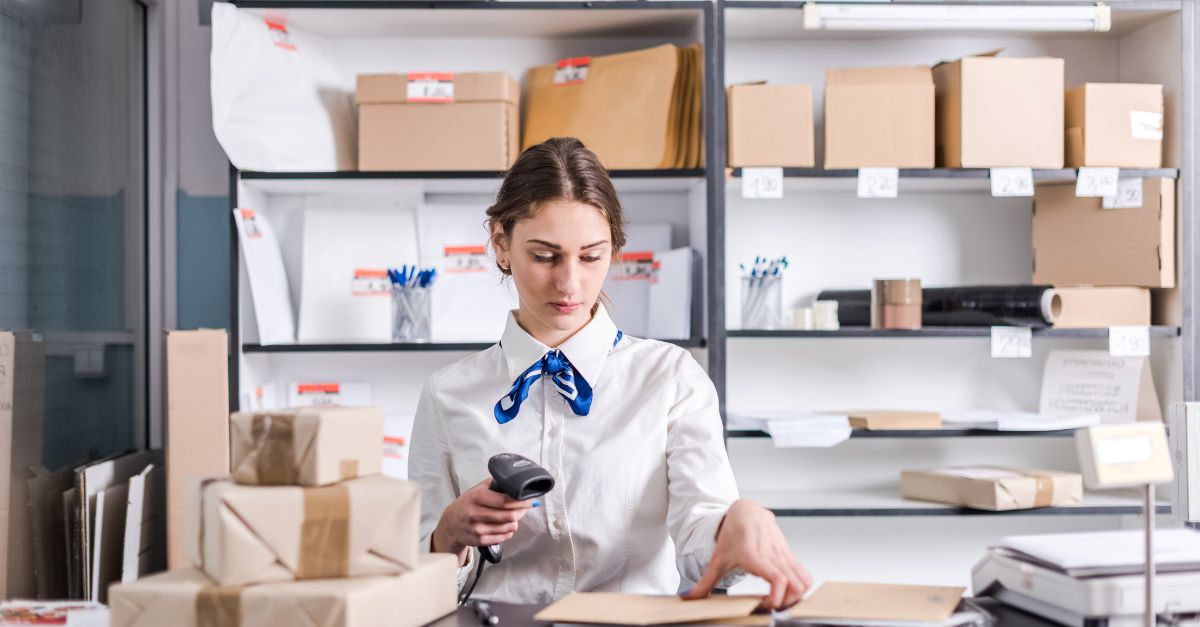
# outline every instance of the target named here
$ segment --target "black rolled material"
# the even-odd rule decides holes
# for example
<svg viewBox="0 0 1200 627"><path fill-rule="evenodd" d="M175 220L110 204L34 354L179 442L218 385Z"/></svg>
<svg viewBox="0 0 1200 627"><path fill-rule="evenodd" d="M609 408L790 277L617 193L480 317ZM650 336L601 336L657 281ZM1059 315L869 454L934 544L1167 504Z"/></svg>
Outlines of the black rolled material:
<svg viewBox="0 0 1200 627"><path fill-rule="evenodd" d="M1018 326L1039 328L1051 326L1056 314L1053 300L1047 298L1046 292L1054 289L1049 286L1023 285L983 286L928 288L922 289L922 325L927 326ZM820 293L816 299L837 301L839 323L843 326L870 326L871 290L827 290Z"/></svg>

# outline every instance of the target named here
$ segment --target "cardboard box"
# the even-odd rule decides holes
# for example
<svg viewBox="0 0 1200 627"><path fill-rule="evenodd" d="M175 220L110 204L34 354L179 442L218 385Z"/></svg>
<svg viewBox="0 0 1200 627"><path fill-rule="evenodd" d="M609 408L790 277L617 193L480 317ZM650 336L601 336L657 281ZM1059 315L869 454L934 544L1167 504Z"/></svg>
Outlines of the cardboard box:
<svg viewBox="0 0 1200 627"><path fill-rule="evenodd" d="M1175 287L1175 187L1172 179L1143 179L1143 203L1141 207L1125 209L1104 209L1101 198L1075 197L1075 184L1038 185L1035 192L1032 230L1033 242L1033 283L1047 285L1115 287L1124 286L1163 288Z"/></svg>
<svg viewBox="0 0 1200 627"><path fill-rule="evenodd" d="M43 446L43 420L45 361L45 351L41 336L37 333L0 331L0 599L37 597L37 585L33 539L36 530L31 523L31 512L28 505L28 481L32 476L31 467L40 466Z"/></svg>
<svg viewBox="0 0 1200 627"><path fill-rule="evenodd" d="M858 410L846 412L852 429L883 430L936 429L941 428L942 424L940 414L936 412L906 411L895 410Z"/></svg>
<svg viewBox="0 0 1200 627"><path fill-rule="evenodd" d="M420 496L416 484L377 475L320 488L243 486L226 479L207 479L193 484L189 494L187 540L191 562L223 586L307 579L398 574L416 566L419 541ZM370 448L379 449L379 440Z"/></svg>
<svg viewBox="0 0 1200 627"><path fill-rule="evenodd" d="M182 569L149 577L133 583L113 585L109 593L112 627L159 627L165 625L180 627L274 627L284 625L303 625L315 627L414 627L426 624L455 611L457 585L455 557L448 554L423 554L416 569L398 576L323 580L255 585L247 587L217 587L197 569Z"/></svg>
<svg viewBox="0 0 1200 627"><path fill-rule="evenodd" d="M1066 166L1072 168L1089 166L1139 168L1160 168L1162 163L1163 115L1163 90L1160 84L1143 84L1086 83L1068 90L1065 95L1065 138Z"/></svg>
<svg viewBox="0 0 1200 627"><path fill-rule="evenodd" d="M365 171L384 171L505 170L516 160L519 134L519 87L516 81L502 72L462 72L431 75L405 74L378 74L358 75L357 82L359 169ZM435 82L452 85L452 95L447 99L432 98L415 100L409 97L409 83L421 79L428 76Z"/></svg>
<svg viewBox="0 0 1200 627"><path fill-rule="evenodd" d="M979 509L998 511L1051 506L1078 505L1082 499L1082 477L1077 473L1053 471L1027 470L993 467L963 467L920 471L906 470L901 473L901 493L906 498L945 503Z"/></svg>
<svg viewBox="0 0 1200 627"><path fill-rule="evenodd" d="M199 330L195 331L170 331L166 333L166 387L167 405L166 444L168 551L168 568L187 566L184 530L184 504L188 484L198 478L228 473L229 453L228 338L225 330Z"/></svg>
<svg viewBox="0 0 1200 627"><path fill-rule="evenodd" d="M825 169L872 167L927 168L934 167L935 92L930 68L925 66L905 67L832 69L826 72L825 110Z"/></svg>
<svg viewBox="0 0 1200 627"><path fill-rule="evenodd" d="M1099 328L1124 325L1151 325L1151 297L1150 290L1143 288L1119 287L1060 287L1055 289L1058 300L1051 306L1057 308L1057 316L1053 324L1054 328Z"/></svg>
<svg viewBox="0 0 1200 627"><path fill-rule="evenodd" d="M732 167L813 167L815 163L812 97L811 87L807 85L786 85L746 84L727 87L728 153L728 165Z"/></svg>
<svg viewBox="0 0 1200 627"><path fill-rule="evenodd" d="M553 137L566 136L579 138L610 169L694 168L703 166L701 106L703 55L699 44L682 47L667 44L652 48L611 55L563 59L554 64L532 68L526 76L527 102L522 147L526 149Z"/></svg>
<svg viewBox="0 0 1200 627"><path fill-rule="evenodd" d="M231 471L236 482L249 485L284 485L321 486L380 473L382 461L383 411L376 407L321 407L270 411L234 413L230 419L231 445Z"/></svg>
<svg viewBox="0 0 1200 627"><path fill-rule="evenodd" d="M937 92L937 162L939 166L953 168L1025 167L1057 169L1064 166L1064 149L1062 137L1064 126L1064 61L1056 58L998 58L994 52L939 64L932 69Z"/></svg>

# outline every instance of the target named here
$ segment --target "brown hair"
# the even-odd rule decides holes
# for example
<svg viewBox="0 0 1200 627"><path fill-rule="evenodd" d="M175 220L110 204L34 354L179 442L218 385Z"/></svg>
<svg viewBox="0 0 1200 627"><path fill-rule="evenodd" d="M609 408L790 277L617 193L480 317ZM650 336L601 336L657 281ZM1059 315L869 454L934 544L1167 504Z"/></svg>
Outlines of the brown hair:
<svg viewBox="0 0 1200 627"><path fill-rule="evenodd" d="M539 203L558 200L578 201L591 205L603 214L610 225L612 253L614 261L626 242L624 214L611 178L596 156L578 139L571 137L560 137L549 139L524 151L506 174L494 204L487 209L489 233L498 223L506 237L511 237L513 227L518 221L531 217ZM511 270L496 264L504 275L511 275Z"/></svg>

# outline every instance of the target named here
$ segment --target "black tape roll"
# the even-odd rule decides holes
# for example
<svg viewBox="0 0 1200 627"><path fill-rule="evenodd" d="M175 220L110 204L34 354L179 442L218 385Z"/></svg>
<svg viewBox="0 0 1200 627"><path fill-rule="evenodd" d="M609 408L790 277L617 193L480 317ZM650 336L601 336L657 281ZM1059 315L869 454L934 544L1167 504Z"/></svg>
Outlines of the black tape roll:
<svg viewBox="0 0 1200 627"><path fill-rule="evenodd" d="M1007 326L1044 327L1052 325L1057 316L1059 305L1052 286L1011 285L1007 286L983 286L928 288L922 289L922 325L927 326ZM837 301L839 322L843 326L870 326L871 290L828 290L820 293L816 299Z"/></svg>

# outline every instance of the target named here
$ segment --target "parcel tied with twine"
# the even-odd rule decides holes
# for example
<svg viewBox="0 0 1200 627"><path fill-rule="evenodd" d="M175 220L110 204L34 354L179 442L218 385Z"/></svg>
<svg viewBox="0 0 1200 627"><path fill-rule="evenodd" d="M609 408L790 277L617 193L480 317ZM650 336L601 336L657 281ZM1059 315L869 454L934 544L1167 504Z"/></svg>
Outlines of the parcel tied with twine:
<svg viewBox="0 0 1200 627"><path fill-rule="evenodd" d="M412 483L377 475L325 487L309 488L295 486L265 487L240 485L226 479L208 479L193 485L186 506L188 552L192 562L220 585L231 586L283 581L400 574L416 568L418 561L420 498L418 487Z"/></svg>
<svg viewBox="0 0 1200 627"><path fill-rule="evenodd" d="M234 480L239 484L320 486L381 473L384 412L378 407L350 407L326 406L267 411L234 413L230 418L231 468Z"/></svg>

